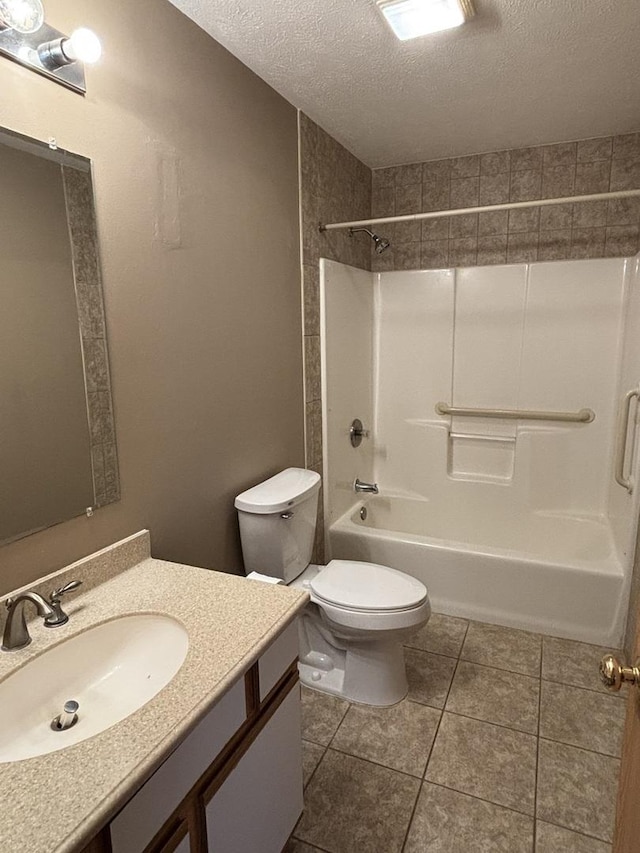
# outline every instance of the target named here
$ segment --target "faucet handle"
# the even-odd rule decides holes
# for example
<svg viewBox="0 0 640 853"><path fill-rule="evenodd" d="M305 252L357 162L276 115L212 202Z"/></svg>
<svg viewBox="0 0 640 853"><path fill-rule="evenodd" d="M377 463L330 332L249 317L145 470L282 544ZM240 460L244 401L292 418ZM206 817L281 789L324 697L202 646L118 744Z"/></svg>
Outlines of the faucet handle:
<svg viewBox="0 0 640 853"><path fill-rule="evenodd" d="M50 596L50 602L54 603L58 602L61 597L67 593L72 591L76 589L82 585L82 581L76 580L72 580L63 586L53 591Z"/></svg>
<svg viewBox="0 0 640 853"><path fill-rule="evenodd" d="M53 612L49 616L45 617L44 623L46 627L55 627L63 625L67 623L69 618L67 614L62 610L61 599L65 594L74 590L81 586L82 582L77 580L73 580L61 587L53 591L50 596L49 601Z"/></svg>

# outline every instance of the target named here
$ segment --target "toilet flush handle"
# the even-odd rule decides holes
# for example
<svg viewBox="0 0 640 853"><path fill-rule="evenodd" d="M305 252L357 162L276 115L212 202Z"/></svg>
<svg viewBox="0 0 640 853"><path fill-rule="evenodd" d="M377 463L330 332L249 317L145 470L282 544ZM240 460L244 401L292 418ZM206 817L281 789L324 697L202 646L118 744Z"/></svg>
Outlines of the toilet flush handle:
<svg viewBox="0 0 640 853"><path fill-rule="evenodd" d="M286 520L290 519L294 516L294 512L293 511L289 511L287 512L281 513L280 517Z"/></svg>

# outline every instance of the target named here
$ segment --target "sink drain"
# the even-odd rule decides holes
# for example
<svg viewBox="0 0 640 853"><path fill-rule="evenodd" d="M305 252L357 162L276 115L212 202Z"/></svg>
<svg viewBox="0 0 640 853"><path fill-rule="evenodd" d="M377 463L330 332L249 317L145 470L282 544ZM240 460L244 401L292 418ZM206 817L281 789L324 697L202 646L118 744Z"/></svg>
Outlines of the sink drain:
<svg viewBox="0 0 640 853"><path fill-rule="evenodd" d="M74 726L78 720L78 715L79 703L74 700L68 700L65 704L61 713L52 720L51 727L54 731L64 731Z"/></svg>

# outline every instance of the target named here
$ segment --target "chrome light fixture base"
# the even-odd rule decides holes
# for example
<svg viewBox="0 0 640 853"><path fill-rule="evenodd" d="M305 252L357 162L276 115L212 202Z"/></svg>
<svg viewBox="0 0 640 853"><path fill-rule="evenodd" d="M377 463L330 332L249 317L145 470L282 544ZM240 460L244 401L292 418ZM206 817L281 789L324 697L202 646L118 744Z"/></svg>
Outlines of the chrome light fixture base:
<svg viewBox="0 0 640 853"><path fill-rule="evenodd" d="M84 95L86 91L85 71L84 64L80 61L70 62L67 58L67 64L56 66L53 61L49 61L54 45L60 45L68 36L45 23L34 33L19 33L12 29L0 30L0 54L74 91ZM42 46L47 46L48 51L41 51Z"/></svg>

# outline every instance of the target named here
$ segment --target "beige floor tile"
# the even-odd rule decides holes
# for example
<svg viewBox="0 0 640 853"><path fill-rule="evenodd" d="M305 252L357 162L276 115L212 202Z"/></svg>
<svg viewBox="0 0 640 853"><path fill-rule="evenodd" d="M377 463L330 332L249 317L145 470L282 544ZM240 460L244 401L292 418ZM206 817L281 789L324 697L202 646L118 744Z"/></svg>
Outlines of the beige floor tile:
<svg viewBox="0 0 640 853"><path fill-rule="evenodd" d="M603 693L608 692L600 680L598 667L602 656L615 650L609 648L550 637L543 637L543 652L542 675L543 679L570 684L576 686L599 691Z"/></svg>
<svg viewBox="0 0 640 853"><path fill-rule="evenodd" d="M302 735L304 739L327 746L338 728L349 707L349 703L337 697L307 688L303 686L301 691L302 701Z"/></svg>
<svg viewBox="0 0 640 853"><path fill-rule="evenodd" d="M468 626L468 620L439 614L432 614L429 622L406 643L407 646L439 654L455 657L459 656Z"/></svg>
<svg viewBox="0 0 640 853"><path fill-rule="evenodd" d="M452 658L407 648L405 652L405 657L409 689L408 698L440 709L444 707L456 665L456 660Z"/></svg>
<svg viewBox="0 0 640 853"><path fill-rule="evenodd" d="M536 822L536 840L535 853L611 853L611 845L541 821Z"/></svg>
<svg viewBox="0 0 640 853"><path fill-rule="evenodd" d="M302 745L303 783L305 787L320 761L325 751L325 747L308 741L303 740Z"/></svg>
<svg viewBox="0 0 640 853"><path fill-rule="evenodd" d="M446 705L446 710L478 719L506 726L537 735L540 683L539 679L464 661L459 661Z"/></svg>
<svg viewBox="0 0 640 853"><path fill-rule="evenodd" d="M536 771L536 738L531 735L445 712L434 745L425 776L426 780L532 815L534 811L535 777Z"/></svg>
<svg viewBox="0 0 640 853"><path fill-rule="evenodd" d="M540 716L540 733L542 737L606 754L616 756L620 755L626 707L626 701L616 696L603 695L592 691L550 682L542 682L542 692Z"/></svg>
<svg viewBox="0 0 640 853"><path fill-rule="evenodd" d="M461 653L462 659L489 666L536 677L540 675L541 643L541 635L504 627L471 621Z"/></svg>
<svg viewBox="0 0 640 853"><path fill-rule="evenodd" d="M533 842L533 820L514 811L438 786L425 783L422 789L410 828L404 853L486 853L531 853Z"/></svg>
<svg viewBox="0 0 640 853"><path fill-rule="evenodd" d="M420 785L419 780L378 765L328 749L305 792L305 810L295 831L296 838L334 853L397 853L401 851Z"/></svg>
<svg viewBox="0 0 640 853"><path fill-rule="evenodd" d="M304 740L309 740L327 747L331 739L337 731L342 719L349 709L349 703L343 699L303 686L301 691L302 701L302 736Z"/></svg>
<svg viewBox="0 0 640 853"><path fill-rule="evenodd" d="M352 705L341 724L331 744L332 748L360 757L415 776L422 777L436 733L441 714L439 710L406 700L390 708L375 708L357 705Z"/></svg>
<svg viewBox="0 0 640 853"><path fill-rule="evenodd" d="M612 840L619 766L620 760L558 743L541 739L539 749L537 804L537 818L547 821L608 842Z"/></svg>

